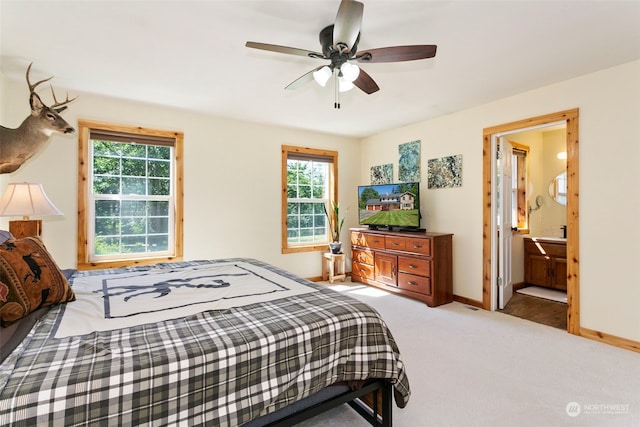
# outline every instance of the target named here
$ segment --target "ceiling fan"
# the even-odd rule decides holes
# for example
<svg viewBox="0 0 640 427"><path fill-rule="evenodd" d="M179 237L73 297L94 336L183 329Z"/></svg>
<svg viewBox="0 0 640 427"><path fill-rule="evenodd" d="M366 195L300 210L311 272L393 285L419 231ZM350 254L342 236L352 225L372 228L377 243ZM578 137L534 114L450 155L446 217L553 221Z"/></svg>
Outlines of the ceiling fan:
<svg viewBox="0 0 640 427"><path fill-rule="evenodd" d="M353 63L384 63L417 60L435 57L437 45L416 45L398 46L370 49L360 52L356 51L359 43L364 4L360 2L351 0L342 0L334 23L324 28L319 35L322 53L296 48L250 41L246 42L246 47L319 59L329 60L331 64L319 66L300 77L288 85L285 89L296 89L314 80L323 87L333 75L335 80L336 101L333 107L340 108L339 93L357 87L369 95L377 91L379 87L369 74Z"/></svg>

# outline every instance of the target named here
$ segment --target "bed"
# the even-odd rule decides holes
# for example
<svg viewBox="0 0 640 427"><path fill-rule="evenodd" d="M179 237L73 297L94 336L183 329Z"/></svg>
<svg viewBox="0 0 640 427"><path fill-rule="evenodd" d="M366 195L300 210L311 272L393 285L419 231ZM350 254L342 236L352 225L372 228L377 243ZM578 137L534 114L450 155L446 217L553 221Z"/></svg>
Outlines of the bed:
<svg viewBox="0 0 640 427"><path fill-rule="evenodd" d="M166 263L153 266L91 271L60 271L38 238L27 238L0 243L0 285L15 281L34 282L33 264L21 273L12 270L21 258L14 252L19 245L27 245L21 252L42 251L38 258L40 281L58 281L61 288L35 292L43 301L31 301L30 313L13 322L0 317L14 331L12 348L0 366L0 425L200 425L237 426L290 425L347 401L374 425L391 426L392 398L400 409L409 401L410 389L401 355L390 331L377 312L365 304L256 259L242 258ZM373 397L373 411L361 404L359 397L374 392L382 395L381 404ZM0 286L0 316L16 295L3 293ZM62 295L62 300L51 303L44 296ZM16 316L14 306L9 317ZM51 272L55 279L44 277Z"/></svg>

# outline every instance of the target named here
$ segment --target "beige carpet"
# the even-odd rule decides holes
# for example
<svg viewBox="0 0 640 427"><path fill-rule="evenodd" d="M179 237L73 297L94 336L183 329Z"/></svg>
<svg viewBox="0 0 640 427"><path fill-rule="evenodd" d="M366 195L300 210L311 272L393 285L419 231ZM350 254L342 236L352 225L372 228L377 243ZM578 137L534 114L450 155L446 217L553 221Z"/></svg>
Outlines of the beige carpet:
<svg viewBox="0 0 640 427"><path fill-rule="evenodd" d="M500 313L473 309L456 302L436 308L429 308L425 304L359 284L346 283L329 286L368 303L382 314L394 335L406 364L413 396L405 409L394 408L394 427L453 426L521 427L560 426L640 426L640 354L569 334L563 331ZM301 424L305 427L355 427L368 425L352 409L345 405Z"/></svg>

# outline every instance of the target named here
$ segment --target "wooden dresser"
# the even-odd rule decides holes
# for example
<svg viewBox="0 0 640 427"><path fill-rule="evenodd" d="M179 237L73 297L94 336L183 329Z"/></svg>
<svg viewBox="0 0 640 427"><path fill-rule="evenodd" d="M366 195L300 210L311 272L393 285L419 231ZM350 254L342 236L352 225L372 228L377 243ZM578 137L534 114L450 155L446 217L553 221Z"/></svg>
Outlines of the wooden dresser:
<svg viewBox="0 0 640 427"><path fill-rule="evenodd" d="M440 233L377 231L364 228L354 228L349 230L352 250L352 281L364 283L414 298L424 302L431 307L453 302L452 279L452 234Z"/></svg>
<svg viewBox="0 0 640 427"><path fill-rule="evenodd" d="M524 256L525 282L529 284L552 288L563 291L567 291L567 260L566 241L558 239L532 238L524 238Z"/></svg>

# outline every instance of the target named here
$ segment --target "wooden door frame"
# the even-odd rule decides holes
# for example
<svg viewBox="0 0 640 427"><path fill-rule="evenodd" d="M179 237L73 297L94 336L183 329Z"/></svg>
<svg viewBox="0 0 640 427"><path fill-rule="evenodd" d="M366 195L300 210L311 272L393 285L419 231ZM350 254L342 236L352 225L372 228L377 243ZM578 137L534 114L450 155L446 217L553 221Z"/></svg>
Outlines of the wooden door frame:
<svg viewBox="0 0 640 427"><path fill-rule="evenodd" d="M491 310L491 302L494 297L491 284L492 242L496 234L492 231L491 200L493 188L491 145L493 135L561 121L566 121L567 171L567 321L567 332L580 336L579 284L579 169L579 139L578 134L579 110L576 108L487 128L483 129L483 282L483 299L482 304L484 309Z"/></svg>

